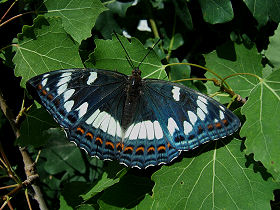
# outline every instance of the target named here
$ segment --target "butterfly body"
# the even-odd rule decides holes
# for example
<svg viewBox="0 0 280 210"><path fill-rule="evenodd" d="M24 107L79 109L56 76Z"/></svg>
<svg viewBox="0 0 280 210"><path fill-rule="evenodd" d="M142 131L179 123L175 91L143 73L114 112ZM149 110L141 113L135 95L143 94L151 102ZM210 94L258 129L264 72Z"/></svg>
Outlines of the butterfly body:
<svg viewBox="0 0 280 210"><path fill-rule="evenodd" d="M51 72L36 76L27 82L27 88L33 97L42 104L66 132L68 138L90 154L104 160L117 160L129 167L145 168L152 166L170 162L177 157L181 151L191 150L208 141L223 138L235 132L240 127L240 121L232 112L211 98L182 85L166 81L154 79L142 79L140 69L134 69L131 76L115 72L99 69L65 69Z"/></svg>

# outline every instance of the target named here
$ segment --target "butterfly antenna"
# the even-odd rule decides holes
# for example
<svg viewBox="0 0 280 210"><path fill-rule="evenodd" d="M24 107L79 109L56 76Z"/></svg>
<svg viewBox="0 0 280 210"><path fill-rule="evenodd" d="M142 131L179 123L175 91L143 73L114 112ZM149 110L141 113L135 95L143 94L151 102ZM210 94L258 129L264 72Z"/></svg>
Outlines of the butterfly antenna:
<svg viewBox="0 0 280 210"><path fill-rule="evenodd" d="M141 64L142 64L145 59L150 53L159 42L161 39L160 39L151 47L153 48L150 48L148 52L143 58L137 67L138 68L139 68Z"/></svg>
<svg viewBox="0 0 280 210"><path fill-rule="evenodd" d="M119 38L116 32L114 31L113 31L116 37L120 43L126 54L126 58L128 62L132 68L132 69L136 69L135 68L133 64L132 60L129 55L123 44Z"/></svg>
<svg viewBox="0 0 280 210"><path fill-rule="evenodd" d="M133 70L134 68L133 63L132 63L130 59L129 61L129 59L126 55L125 57L129 64L132 68Z"/></svg>

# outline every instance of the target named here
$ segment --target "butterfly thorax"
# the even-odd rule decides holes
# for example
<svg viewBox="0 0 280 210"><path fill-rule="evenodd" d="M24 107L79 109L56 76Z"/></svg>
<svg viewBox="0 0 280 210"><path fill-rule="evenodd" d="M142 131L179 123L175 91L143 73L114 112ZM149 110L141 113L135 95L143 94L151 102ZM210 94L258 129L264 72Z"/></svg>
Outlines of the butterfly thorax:
<svg viewBox="0 0 280 210"><path fill-rule="evenodd" d="M123 107L122 127L125 131L132 122L134 118L135 113L137 109L137 105L139 104L140 94L141 96L142 83L141 72L140 70L136 68L136 69L132 71L132 75L130 76L129 76L126 88L126 98L124 108Z"/></svg>

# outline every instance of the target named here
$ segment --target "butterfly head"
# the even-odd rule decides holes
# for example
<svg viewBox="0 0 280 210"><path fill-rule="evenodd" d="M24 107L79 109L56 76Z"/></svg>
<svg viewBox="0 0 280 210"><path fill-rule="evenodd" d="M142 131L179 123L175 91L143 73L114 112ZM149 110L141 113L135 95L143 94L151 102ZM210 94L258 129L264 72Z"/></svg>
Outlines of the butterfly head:
<svg viewBox="0 0 280 210"><path fill-rule="evenodd" d="M132 76L131 74L129 81L130 79L130 85L133 87L137 87L141 86L141 82L142 80L141 76L141 72L139 68L137 67L133 69L132 72Z"/></svg>

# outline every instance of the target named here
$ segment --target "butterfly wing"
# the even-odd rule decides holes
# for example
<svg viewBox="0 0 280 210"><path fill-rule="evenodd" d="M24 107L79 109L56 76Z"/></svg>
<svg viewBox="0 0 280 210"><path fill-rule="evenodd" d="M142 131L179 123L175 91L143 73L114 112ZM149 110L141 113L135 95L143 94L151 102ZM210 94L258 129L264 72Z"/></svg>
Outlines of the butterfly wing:
<svg viewBox="0 0 280 210"><path fill-rule="evenodd" d="M115 144L121 141L121 133L120 120L122 116L122 110L124 105L125 95L124 91L127 79L127 76L116 72L94 69L69 69L55 71L36 76L27 82L27 89L36 100L41 103L54 118L64 129L70 141L74 142L80 147L86 150L90 155L99 157L101 159L115 159L119 156Z"/></svg>
<svg viewBox="0 0 280 210"><path fill-rule="evenodd" d="M139 101L138 106L134 114L134 119L130 126L126 129L123 139L123 149L120 154L120 162L126 165L131 167L146 168L152 166L159 165L163 163L168 163L178 157L180 153L176 148L171 146L167 136L163 134L160 123L160 119L158 119L156 114L152 108L153 106L150 101L145 94L141 94Z"/></svg>
<svg viewBox="0 0 280 210"><path fill-rule="evenodd" d="M236 116L228 109L213 99L185 86L166 81L151 79L145 79L143 87L144 87L143 94L150 100L152 108L159 122L164 134L168 140L172 147L176 148L178 150L190 150L195 148L204 143L231 135L233 133L240 127L240 122L237 116Z"/></svg>

